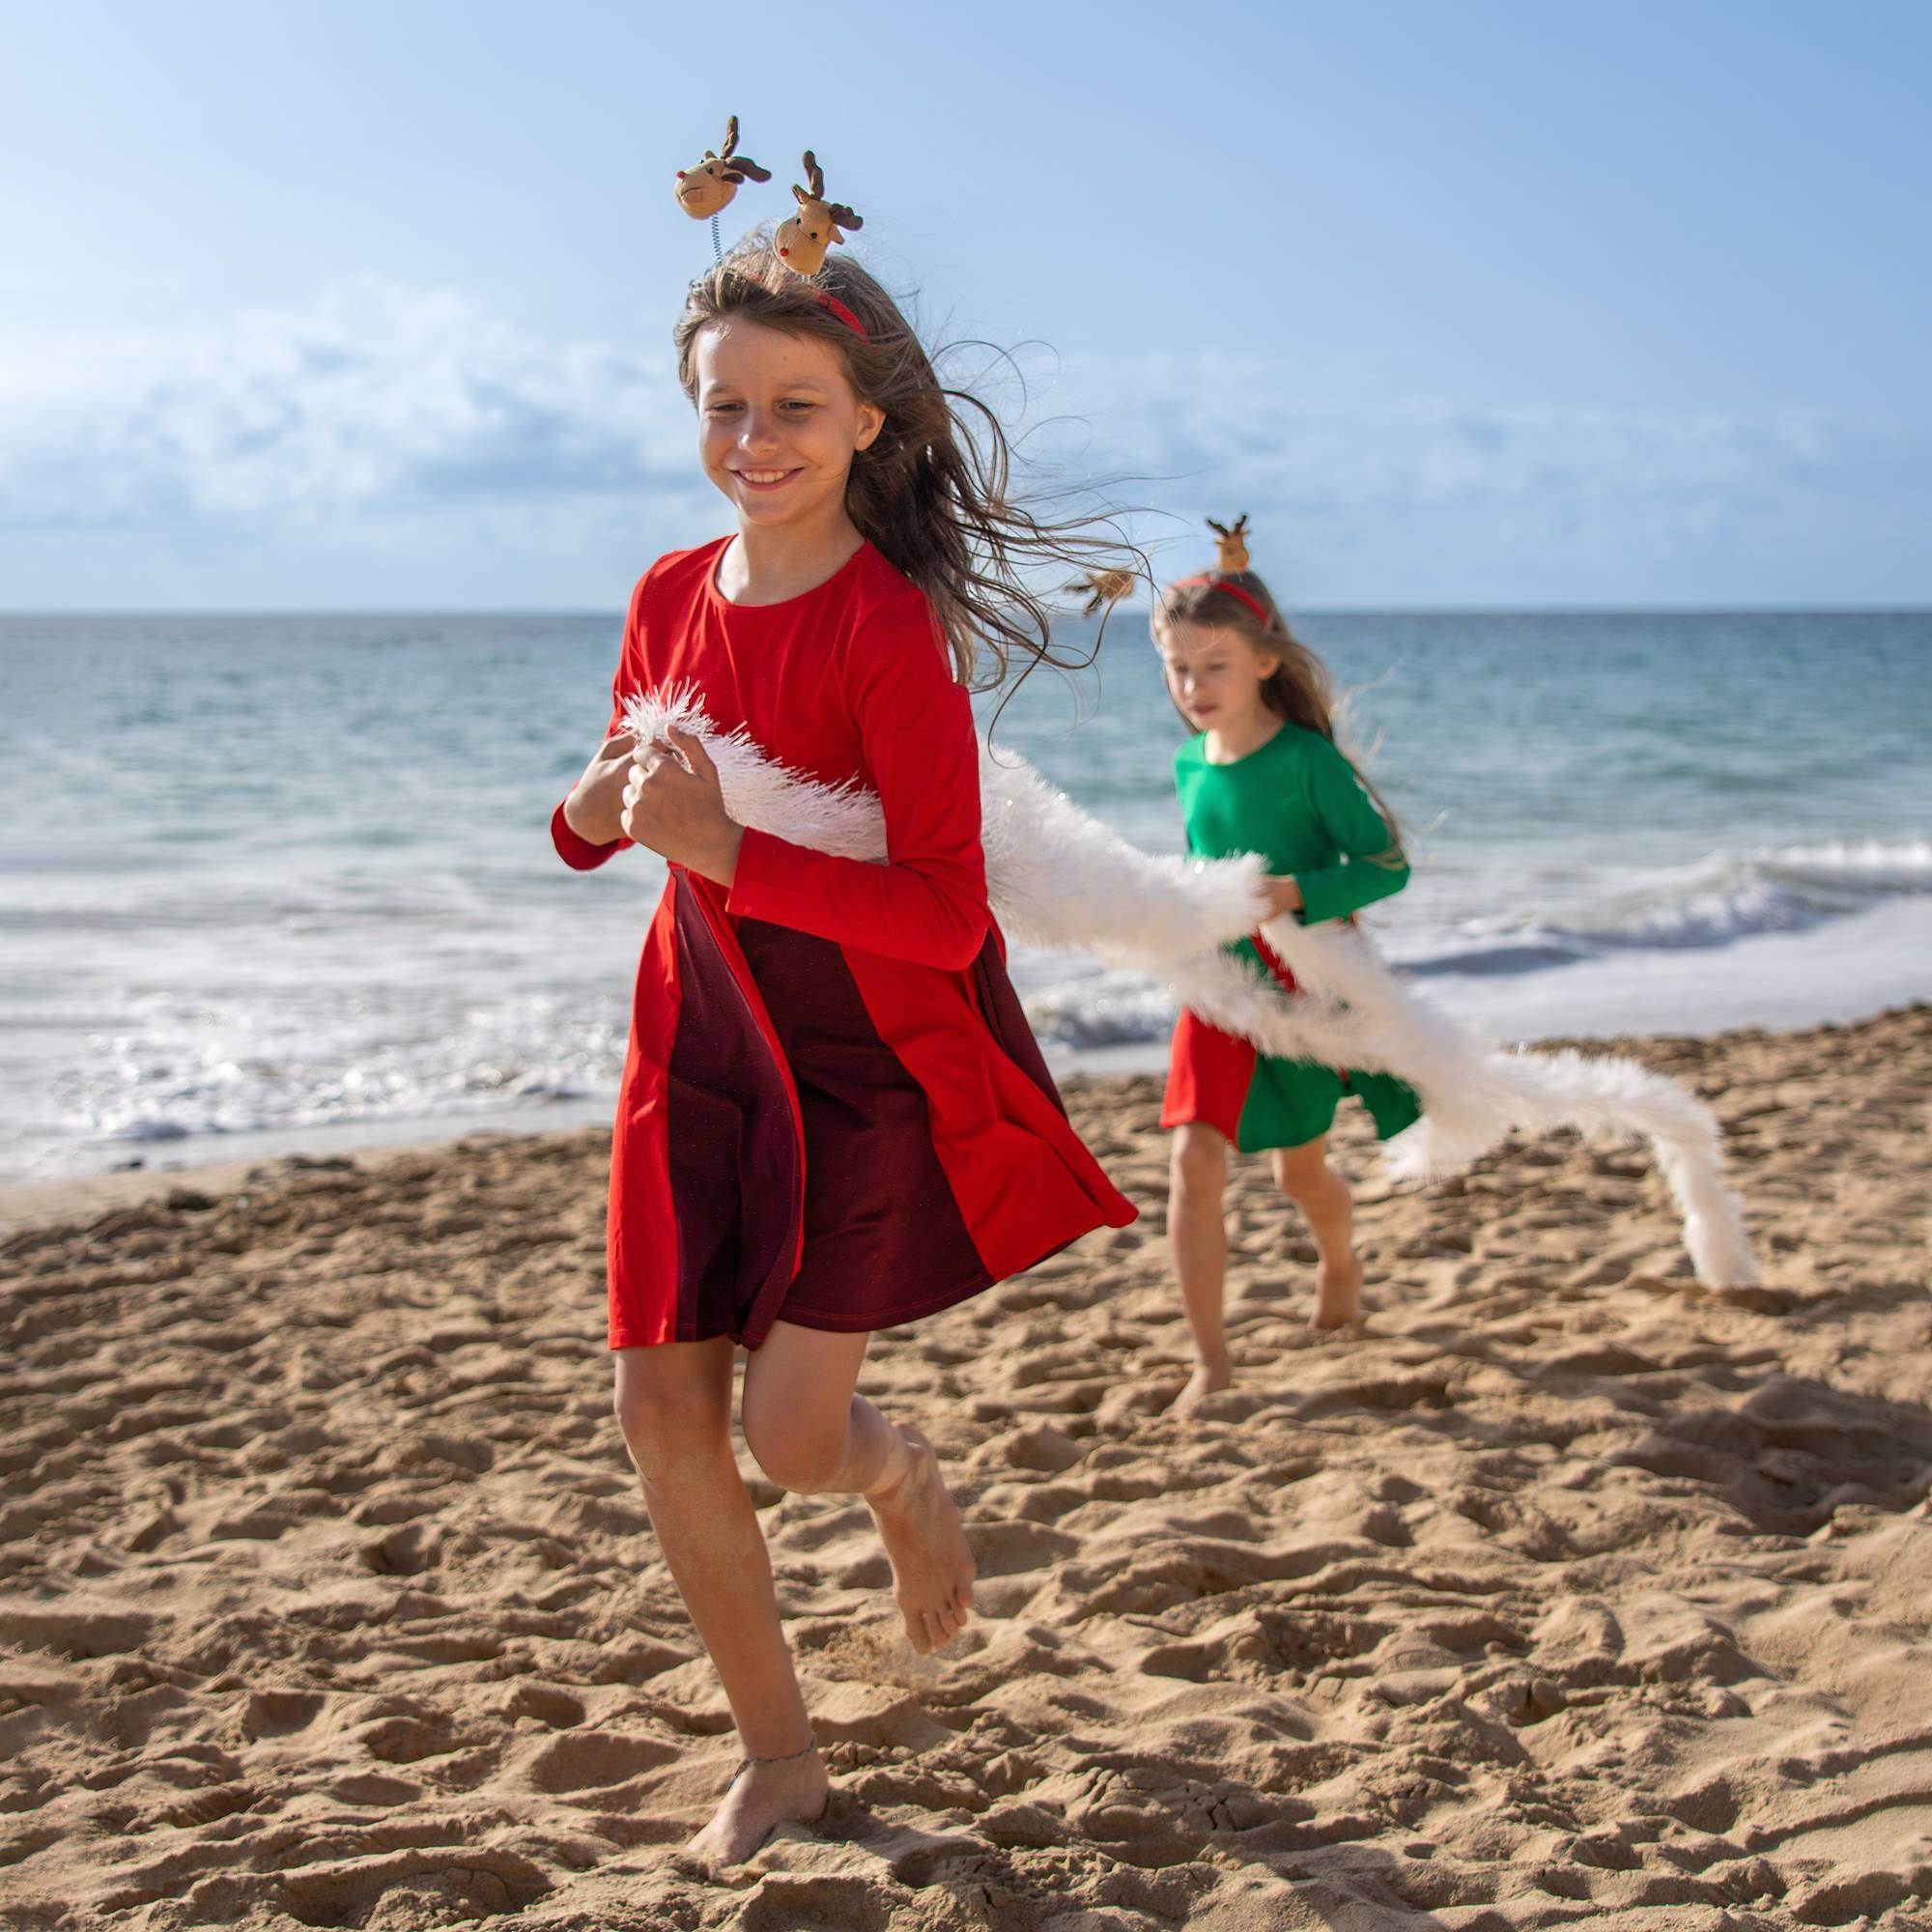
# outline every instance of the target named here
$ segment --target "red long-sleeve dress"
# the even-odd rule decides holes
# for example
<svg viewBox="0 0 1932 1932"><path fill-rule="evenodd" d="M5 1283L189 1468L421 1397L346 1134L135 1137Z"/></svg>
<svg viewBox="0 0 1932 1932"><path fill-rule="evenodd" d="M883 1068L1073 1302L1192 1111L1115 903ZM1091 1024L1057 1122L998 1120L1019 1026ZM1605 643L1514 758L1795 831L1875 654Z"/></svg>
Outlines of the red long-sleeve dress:
<svg viewBox="0 0 1932 1932"><path fill-rule="evenodd" d="M952 680L925 597L867 543L819 587L774 606L732 606L717 591L713 575L728 538L659 560L635 590L614 685L611 731L630 693L692 686L721 735L742 725L771 758L810 779L867 784L882 804L890 857L885 865L833 857L748 829L729 891L674 864L642 951L613 1144L608 1232L611 1347L624 1348L729 1335L755 1349L775 1319L828 1330L873 1330L943 1309L1026 1268L1098 1225L1125 1226L1136 1215L1073 1132L1009 981L985 894L975 732L966 692ZM558 807L551 825L558 855L580 870L602 864L627 841L592 846L569 829Z"/></svg>

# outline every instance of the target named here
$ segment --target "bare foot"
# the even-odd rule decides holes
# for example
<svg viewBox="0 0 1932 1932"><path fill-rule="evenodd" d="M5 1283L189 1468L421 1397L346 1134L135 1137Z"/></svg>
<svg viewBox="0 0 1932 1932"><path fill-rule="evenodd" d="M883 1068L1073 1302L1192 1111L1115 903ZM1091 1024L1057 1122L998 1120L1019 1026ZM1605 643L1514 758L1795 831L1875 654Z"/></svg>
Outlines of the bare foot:
<svg viewBox="0 0 1932 1932"><path fill-rule="evenodd" d="M1197 1366L1189 1380L1167 1406L1165 1413L1179 1417L1191 1413L1207 1397L1232 1386L1234 1377L1231 1362L1212 1366L1204 1363Z"/></svg>
<svg viewBox="0 0 1932 1932"><path fill-rule="evenodd" d="M902 1424L894 1426L909 1461L896 1481L867 1495L894 1572L895 1597L903 1616L908 1640L921 1655L944 1646L964 1627L972 1602L975 1567L953 1502L942 1477L936 1453L923 1434Z"/></svg>
<svg viewBox="0 0 1932 1932"><path fill-rule="evenodd" d="M710 1867L741 1863L755 1853L778 1824L787 1821L810 1825L823 1816L830 1798L830 1779L821 1759L815 1751L798 1759L750 1764L735 1776L710 1821L687 1843L686 1855Z"/></svg>
<svg viewBox="0 0 1932 1932"><path fill-rule="evenodd" d="M1360 1319L1360 1293L1365 1271L1359 1259L1351 1251L1346 1261L1337 1266L1324 1263L1318 1268L1317 1300L1314 1323L1319 1329L1334 1329L1356 1323Z"/></svg>

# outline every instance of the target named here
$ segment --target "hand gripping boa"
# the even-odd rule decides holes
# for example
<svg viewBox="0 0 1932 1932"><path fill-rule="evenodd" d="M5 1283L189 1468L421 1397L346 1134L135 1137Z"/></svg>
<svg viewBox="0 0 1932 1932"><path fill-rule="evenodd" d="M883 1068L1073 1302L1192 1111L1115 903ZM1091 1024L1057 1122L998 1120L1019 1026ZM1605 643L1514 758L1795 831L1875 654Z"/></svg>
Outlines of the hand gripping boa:
<svg viewBox="0 0 1932 1932"><path fill-rule="evenodd" d="M1698 1279L1708 1285L1750 1285L1757 1277L1739 1200L1725 1183L1718 1124L1710 1110L1676 1082L1618 1057L1496 1049L1405 988L1353 927L1337 923L1306 927L1289 916L1265 922L1258 855L1207 863L1146 855L1083 811L1014 754L992 753L980 742L982 838L991 910L1009 938L1046 949L1080 949L1110 964L1141 970L1165 981L1179 1004L1269 1055L1395 1074L1417 1090L1425 1116L1384 1148L1391 1179L1423 1181L1460 1171L1510 1132L1574 1127L1594 1138L1647 1138L1683 1216L1685 1243ZM632 697L626 724L646 743L673 725L702 738L719 770L726 808L737 822L823 853L883 864L888 854L879 801L859 783L832 787L779 766L742 730L719 737L693 692L673 689ZM1219 948L1259 928L1298 982L1292 996Z"/></svg>

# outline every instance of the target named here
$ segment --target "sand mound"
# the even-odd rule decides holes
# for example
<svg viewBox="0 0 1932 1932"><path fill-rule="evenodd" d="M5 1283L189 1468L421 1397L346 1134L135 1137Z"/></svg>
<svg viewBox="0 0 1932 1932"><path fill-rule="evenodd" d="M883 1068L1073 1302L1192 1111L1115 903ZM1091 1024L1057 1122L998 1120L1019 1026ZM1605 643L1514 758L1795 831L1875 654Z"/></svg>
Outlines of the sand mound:
<svg viewBox="0 0 1932 1932"><path fill-rule="evenodd" d="M1932 1009L1847 1030L1623 1045L1710 1095L1726 1121L1769 1285L1717 1295L1689 1283L1668 1201L1642 1157L1559 1143L1507 1149L1461 1181L1420 1197L1361 1193L1373 1316L1360 1339L1311 1333L1308 1252L1253 1161L1241 1167L1231 1302L1243 1379L1186 1427L1155 1413L1180 1382L1183 1337L1161 1246L1164 1154L1151 1081L1096 1082L1069 1095L1081 1128L1149 1212L956 1312L879 1340L867 1387L933 1432L957 1473L982 1575L980 1620L947 1657L918 1661L899 1638L863 1510L754 1486L838 1795L821 1832L787 1832L725 1885L686 1872L668 1854L707 1809L733 1757L722 1698L683 1619L611 1424L601 1340L601 1139L474 1140L424 1154L277 1165L219 1194L180 1181L80 1226L33 1225L0 1242L7 1350L0 1530L0 1897L10 1928L430 1927L498 1920L552 1932L647 1928L1129 1928L1932 1925L1932 1432L1924 1157ZM1344 1157L1374 1173L1357 1126Z"/></svg>

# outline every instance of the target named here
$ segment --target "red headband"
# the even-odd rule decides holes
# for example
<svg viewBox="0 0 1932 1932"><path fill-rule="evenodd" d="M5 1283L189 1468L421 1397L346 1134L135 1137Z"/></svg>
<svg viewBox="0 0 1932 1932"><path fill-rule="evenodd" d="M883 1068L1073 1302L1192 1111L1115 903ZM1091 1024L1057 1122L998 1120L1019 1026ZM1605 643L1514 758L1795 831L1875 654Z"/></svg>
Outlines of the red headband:
<svg viewBox="0 0 1932 1932"><path fill-rule="evenodd" d="M841 321L863 340L869 340L868 333L851 308L837 298L826 292L820 291L815 295L818 303Z"/></svg>
<svg viewBox="0 0 1932 1932"><path fill-rule="evenodd" d="M1267 630L1274 629L1274 619L1255 596L1226 578L1205 573L1179 581L1171 587L1176 590L1198 585L1208 585L1216 590L1236 598L1250 609Z"/></svg>

